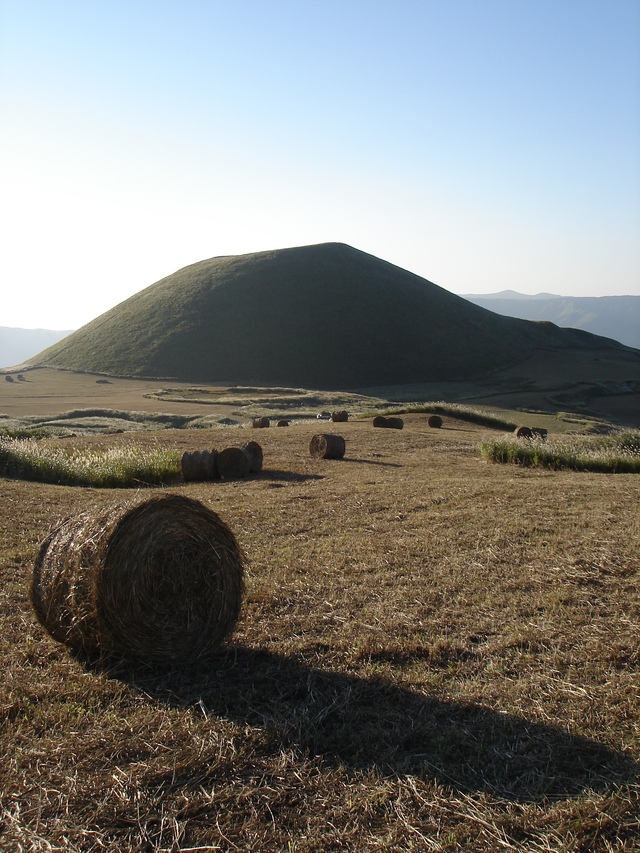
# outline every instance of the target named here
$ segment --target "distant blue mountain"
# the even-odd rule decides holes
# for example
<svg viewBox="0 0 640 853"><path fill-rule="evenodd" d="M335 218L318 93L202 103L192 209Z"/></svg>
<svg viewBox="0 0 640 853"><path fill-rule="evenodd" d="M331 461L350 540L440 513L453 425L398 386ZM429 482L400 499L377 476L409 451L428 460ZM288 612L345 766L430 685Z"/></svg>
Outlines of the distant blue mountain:
<svg viewBox="0 0 640 853"><path fill-rule="evenodd" d="M38 353L70 334L70 330L60 331L41 329L26 329L0 326L0 368L17 366Z"/></svg>
<svg viewBox="0 0 640 853"><path fill-rule="evenodd" d="M616 340L628 346L640 349L640 296L570 297L556 296L545 293L530 296L508 290L493 294L469 295L463 296L470 302L502 315L521 319L550 321L561 327L575 328Z"/></svg>

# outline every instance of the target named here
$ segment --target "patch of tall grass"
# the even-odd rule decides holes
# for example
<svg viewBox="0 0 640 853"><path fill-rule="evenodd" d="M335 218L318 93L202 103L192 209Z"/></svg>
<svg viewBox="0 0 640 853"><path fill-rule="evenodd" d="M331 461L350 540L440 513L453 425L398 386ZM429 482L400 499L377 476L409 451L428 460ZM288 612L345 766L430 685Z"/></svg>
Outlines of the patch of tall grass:
<svg viewBox="0 0 640 853"><path fill-rule="evenodd" d="M622 431L608 435L588 436L564 436L546 440L539 438L523 439L513 436L499 440L484 442L479 446L483 458L493 462L518 464L530 467L541 467L555 470L566 469L604 473L640 473L640 431Z"/></svg>
<svg viewBox="0 0 640 853"><path fill-rule="evenodd" d="M512 431L516 428L517 424L491 412L460 404L441 402L427 402L422 404L401 406L381 412L385 415L416 414L426 413L443 415L484 426Z"/></svg>
<svg viewBox="0 0 640 853"><path fill-rule="evenodd" d="M0 440L0 476L70 486L90 486L100 488L127 488L167 484L178 479L180 470L180 456L178 452L165 449L143 447L133 444L102 450L52 447L32 439Z"/></svg>

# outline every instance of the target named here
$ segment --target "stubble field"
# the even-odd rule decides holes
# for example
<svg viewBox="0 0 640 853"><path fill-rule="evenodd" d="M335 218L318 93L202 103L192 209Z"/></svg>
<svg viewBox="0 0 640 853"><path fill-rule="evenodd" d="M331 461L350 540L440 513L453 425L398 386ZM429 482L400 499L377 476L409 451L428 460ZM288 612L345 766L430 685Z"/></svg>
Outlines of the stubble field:
<svg viewBox="0 0 640 853"><path fill-rule="evenodd" d="M149 494L0 480L3 519L0 536L0 635L1 798L0 848L4 851L296 851L630 851L640 849L640 680L639 483L637 476L542 471L482 462L478 444L497 432L446 417L442 430L429 429L426 415L406 415L403 431L373 429L370 420L331 424L303 423L258 431L235 427L58 439L105 447L134 440L186 451L259 440L264 452L264 471L243 481L169 485L166 490L202 500L230 525L247 556L246 597L233 641L210 666L191 672L97 665L76 658L46 635L31 612L27 589L38 544L58 519L91 507L143 498ZM347 440L344 460L311 459L308 440L318 431L339 432Z"/></svg>

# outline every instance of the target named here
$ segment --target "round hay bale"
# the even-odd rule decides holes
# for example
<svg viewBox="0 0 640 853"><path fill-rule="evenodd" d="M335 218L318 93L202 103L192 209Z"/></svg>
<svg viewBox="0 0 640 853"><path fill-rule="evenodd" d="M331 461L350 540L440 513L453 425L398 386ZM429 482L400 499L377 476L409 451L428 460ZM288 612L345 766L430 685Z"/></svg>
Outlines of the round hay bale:
<svg viewBox="0 0 640 853"><path fill-rule="evenodd" d="M217 450L187 451L183 454L181 461L181 470L184 482L197 482L215 479L217 475L216 459L217 455Z"/></svg>
<svg viewBox="0 0 640 853"><path fill-rule="evenodd" d="M401 417L388 417L386 427L394 429L403 429L404 423Z"/></svg>
<svg viewBox="0 0 640 853"><path fill-rule="evenodd" d="M428 417L428 423L429 427L437 429L442 427L443 421L439 415L435 414Z"/></svg>
<svg viewBox="0 0 640 853"><path fill-rule="evenodd" d="M259 418L254 418L252 422L252 428L266 428L270 426L270 421L268 417L261 417Z"/></svg>
<svg viewBox="0 0 640 853"><path fill-rule="evenodd" d="M335 434L317 434L311 439L309 447L311 456L318 458L333 459L338 459L343 457L345 452L345 441L342 436Z"/></svg>
<svg viewBox="0 0 640 853"><path fill-rule="evenodd" d="M347 410L340 410L334 411L331 415L331 420L334 422L347 422L349 416Z"/></svg>
<svg viewBox="0 0 640 853"><path fill-rule="evenodd" d="M262 470L263 460L263 451L261 446L255 441L251 441L243 446L242 450L247 455L249 462L249 471L256 474Z"/></svg>
<svg viewBox="0 0 640 853"><path fill-rule="evenodd" d="M216 463L218 475L224 480L239 479L246 477L250 470L250 462L249 455L242 448L236 447L229 447L220 451L217 455Z"/></svg>
<svg viewBox="0 0 640 853"><path fill-rule="evenodd" d="M387 418L381 415L379 415L373 418L373 428L385 428L388 426L387 422Z"/></svg>
<svg viewBox="0 0 640 853"><path fill-rule="evenodd" d="M8 382L12 382L14 381L13 376L9 375L11 374L6 374L8 375L5 375L5 380Z"/></svg>
<svg viewBox="0 0 640 853"><path fill-rule="evenodd" d="M140 503L89 511L65 520L46 537L35 563L30 595L37 618L52 637L78 651L114 653L133 660L169 665L191 663L208 657L230 636L239 615L244 587L244 557L231 530L218 515L196 500L177 495L163 495Z"/></svg>
<svg viewBox="0 0 640 853"><path fill-rule="evenodd" d="M546 428L538 427L531 427L532 438L539 438L545 441L548 435L548 431Z"/></svg>
<svg viewBox="0 0 640 853"><path fill-rule="evenodd" d="M527 426L521 425L516 428L514 432L515 436L519 438L529 439L533 437L533 433L531 429Z"/></svg>
<svg viewBox="0 0 640 853"><path fill-rule="evenodd" d="M277 427L285 427L289 426L290 422L291 421L284 419L282 419L277 421Z"/></svg>
<svg viewBox="0 0 640 853"><path fill-rule="evenodd" d="M197 451L185 451L182 456L181 461L181 471L184 482L193 482L201 480L202 476L199 454Z"/></svg>

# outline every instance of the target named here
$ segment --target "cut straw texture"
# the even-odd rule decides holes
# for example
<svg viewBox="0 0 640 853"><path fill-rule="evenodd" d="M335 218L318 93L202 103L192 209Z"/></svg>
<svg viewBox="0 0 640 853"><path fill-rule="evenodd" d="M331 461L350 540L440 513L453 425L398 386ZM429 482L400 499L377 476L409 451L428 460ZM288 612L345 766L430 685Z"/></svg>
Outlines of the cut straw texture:
<svg viewBox="0 0 640 853"><path fill-rule="evenodd" d="M338 410L331 413L331 420L334 422L347 422L349 417L347 410Z"/></svg>
<svg viewBox="0 0 640 853"><path fill-rule="evenodd" d="M399 429L403 429L404 425L404 422L402 418L393 416L391 417L387 417L380 415L373 418L373 427L378 428Z"/></svg>
<svg viewBox="0 0 640 853"><path fill-rule="evenodd" d="M198 501L177 495L165 495L137 504L85 512L61 522L43 542L34 567L30 598L38 619L53 638L78 651L108 653L143 662L170 665L192 663L212 655L232 633L240 611L244 587L244 557L230 528L219 516Z"/></svg>
<svg viewBox="0 0 640 853"><path fill-rule="evenodd" d="M217 451L215 450L193 451L185 451L181 460L181 470L184 482L197 482L217 479L217 467L216 463Z"/></svg>
<svg viewBox="0 0 640 853"><path fill-rule="evenodd" d="M345 452L345 441L342 436L334 434L318 434L312 437L309 447L311 457L330 459L338 459L343 457Z"/></svg>

